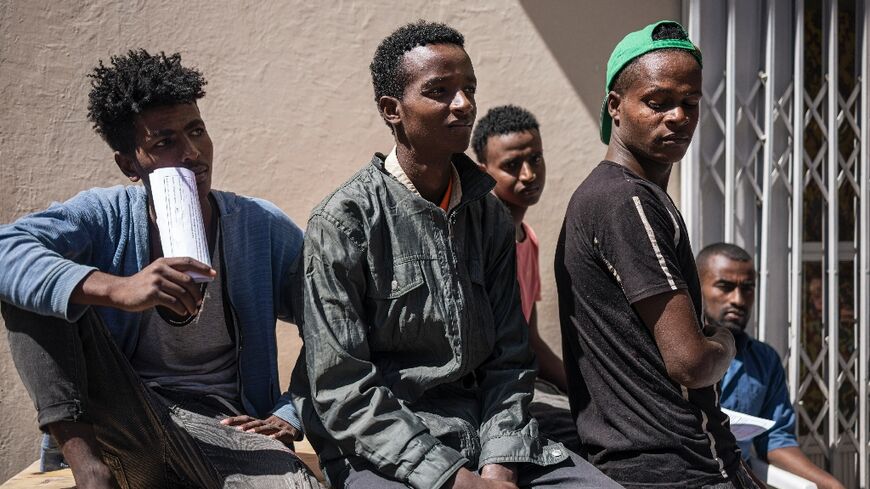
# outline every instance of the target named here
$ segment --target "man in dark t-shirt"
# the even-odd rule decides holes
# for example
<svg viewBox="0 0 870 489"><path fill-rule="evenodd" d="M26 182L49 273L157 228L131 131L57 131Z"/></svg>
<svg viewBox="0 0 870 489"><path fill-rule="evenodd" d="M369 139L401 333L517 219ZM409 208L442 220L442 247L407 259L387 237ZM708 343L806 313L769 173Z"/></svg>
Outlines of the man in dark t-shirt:
<svg viewBox="0 0 870 489"><path fill-rule="evenodd" d="M557 248L555 264L566 367L572 411L586 456L603 472L626 487L753 488L757 486L743 465L726 417L719 409L717 386L735 353L732 333L717 327L702 329L700 286L683 218L665 191L673 163L684 156L697 124L701 94L701 55L678 23L662 21L630 34L617 45L607 66L607 94L602 111L602 139L608 146L606 158L579 187L570 201Z"/></svg>

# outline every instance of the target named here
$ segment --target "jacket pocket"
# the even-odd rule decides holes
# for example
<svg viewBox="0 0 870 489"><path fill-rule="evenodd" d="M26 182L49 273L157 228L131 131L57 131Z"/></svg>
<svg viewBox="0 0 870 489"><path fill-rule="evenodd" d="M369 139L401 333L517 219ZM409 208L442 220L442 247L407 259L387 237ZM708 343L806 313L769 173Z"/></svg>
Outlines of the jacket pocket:
<svg viewBox="0 0 870 489"><path fill-rule="evenodd" d="M370 346L376 351L416 351L423 348L429 329L424 326L431 311L429 304L429 292L420 260L395 261L392 266L371 270L370 281L367 292L367 302Z"/></svg>
<svg viewBox="0 0 870 489"><path fill-rule="evenodd" d="M376 299L395 299L404 295L420 286L424 283L424 278L419 260L414 259L405 261L396 261L392 267L380 267L371 271L372 282L369 284L368 293L369 297Z"/></svg>

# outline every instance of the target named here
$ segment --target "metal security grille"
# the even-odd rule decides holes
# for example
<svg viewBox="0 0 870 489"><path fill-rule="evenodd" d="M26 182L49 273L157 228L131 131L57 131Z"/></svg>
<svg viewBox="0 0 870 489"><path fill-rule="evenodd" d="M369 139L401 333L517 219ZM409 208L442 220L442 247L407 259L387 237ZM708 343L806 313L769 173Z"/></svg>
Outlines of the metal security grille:
<svg viewBox="0 0 870 489"><path fill-rule="evenodd" d="M760 277L754 326L758 337L778 349L786 365L791 395L797 412L799 438L804 452L850 487L868 488L868 399L870 276L870 148L870 117L868 99L868 29L870 25L870 0L683 0L691 37L700 46L704 57L704 96L701 119L692 147L681 166L683 211L695 248L723 240L743 246L755 255Z"/></svg>

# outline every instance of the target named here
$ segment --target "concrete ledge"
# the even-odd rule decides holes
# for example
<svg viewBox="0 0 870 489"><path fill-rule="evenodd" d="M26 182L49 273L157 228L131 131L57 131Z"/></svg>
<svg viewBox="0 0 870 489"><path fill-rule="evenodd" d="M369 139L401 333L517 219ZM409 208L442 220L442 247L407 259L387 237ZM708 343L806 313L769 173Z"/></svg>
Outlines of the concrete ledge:
<svg viewBox="0 0 870 489"><path fill-rule="evenodd" d="M4 489L18 489L29 488L52 489L70 489L75 487L74 479L70 469L66 469L44 473L39 472L39 462L38 460L0 486Z"/></svg>
<svg viewBox="0 0 870 489"><path fill-rule="evenodd" d="M75 484L71 469L66 469L44 473L39 471L39 462L38 460L1 485L1 489L29 489L33 488L44 489L75 489ZM307 439L295 443L296 453L299 457L311 470L320 482L324 481L317 456Z"/></svg>

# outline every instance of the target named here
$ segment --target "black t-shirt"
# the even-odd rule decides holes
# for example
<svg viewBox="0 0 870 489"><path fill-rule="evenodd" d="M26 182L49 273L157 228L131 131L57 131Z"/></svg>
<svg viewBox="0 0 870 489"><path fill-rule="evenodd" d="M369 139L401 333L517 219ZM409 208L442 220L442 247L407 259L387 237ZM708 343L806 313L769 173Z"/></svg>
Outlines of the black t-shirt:
<svg viewBox="0 0 870 489"><path fill-rule="evenodd" d="M591 462L613 479L628 487L697 487L731 478L739 463L739 452L725 415L719 410L719 385L701 389L687 389L670 379L652 334L631 305L643 299L669 291L688 290L700 323L701 292L696 267L682 217L664 190L615 163L604 160L578 188L571 199L557 247L555 268L558 288L564 354L572 410L584 450Z"/></svg>

